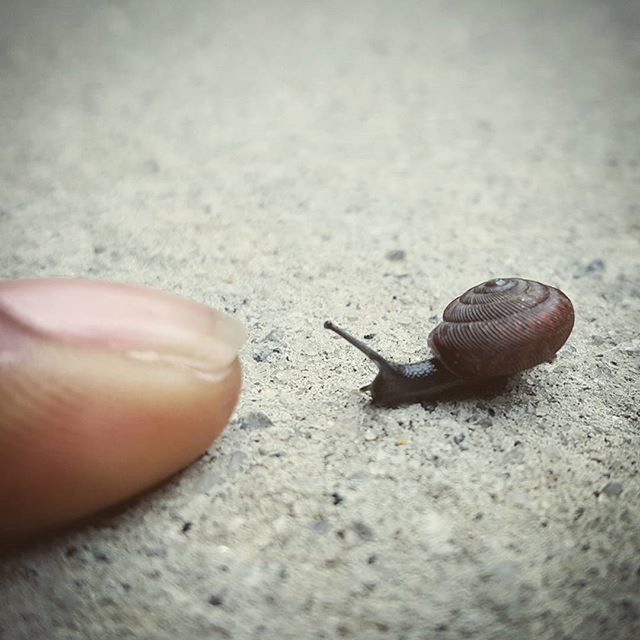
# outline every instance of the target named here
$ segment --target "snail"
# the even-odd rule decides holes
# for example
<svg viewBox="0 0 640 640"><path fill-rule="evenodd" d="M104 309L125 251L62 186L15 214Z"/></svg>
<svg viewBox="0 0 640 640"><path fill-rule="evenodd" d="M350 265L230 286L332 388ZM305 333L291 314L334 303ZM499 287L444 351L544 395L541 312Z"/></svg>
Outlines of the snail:
<svg viewBox="0 0 640 640"><path fill-rule="evenodd" d="M428 337L428 343L435 356L422 362L402 364L389 361L371 348L330 321L324 322L324 327L333 331L355 346L377 365L379 371L372 383L360 389L370 392L373 405L394 407L401 404L436 400L462 389L472 389L489 381L495 381L551 360L569 337L574 323L574 311L570 299L559 289L534 281L517 278L496 278L473 287L452 301L444 310L443 321L432 330Z"/></svg>

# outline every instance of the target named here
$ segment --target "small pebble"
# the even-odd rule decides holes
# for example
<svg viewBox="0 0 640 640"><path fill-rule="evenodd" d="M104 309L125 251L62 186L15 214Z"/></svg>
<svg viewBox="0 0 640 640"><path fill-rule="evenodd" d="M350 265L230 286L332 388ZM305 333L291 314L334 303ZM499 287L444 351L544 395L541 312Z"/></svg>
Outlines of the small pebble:
<svg viewBox="0 0 640 640"><path fill-rule="evenodd" d="M253 412L239 418L238 423L240 428L244 430L255 430L268 428L273 426L273 423L267 415L261 412Z"/></svg>
<svg viewBox="0 0 640 640"><path fill-rule="evenodd" d="M610 497L618 497L622 493L623 489L623 485L618 482L609 482L601 489L600 493L606 495Z"/></svg>
<svg viewBox="0 0 640 640"><path fill-rule="evenodd" d="M387 252L385 256L387 260L392 261L403 261L406 257L406 251L399 249L394 249L396 250L391 250Z"/></svg>
<svg viewBox="0 0 640 640"><path fill-rule="evenodd" d="M249 457L246 452L239 450L233 451L229 457L228 466L230 472L237 472L244 471L249 465Z"/></svg>
<svg viewBox="0 0 640 640"><path fill-rule="evenodd" d="M592 260L584 266L578 269L574 274L574 278L579 278L587 276L592 276L601 274L605 269L605 263L601 258L597 258Z"/></svg>
<svg viewBox="0 0 640 640"><path fill-rule="evenodd" d="M259 351L254 352L252 358L253 356L254 361L259 362L264 362L268 361L270 357L274 354L280 353L280 349L276 348L266 348Z"/></svg>
<svg viewBox="0 0 640 640"><path fill-rule="evenodd" d="M369 526L364 523L360 521L355 521L352 526L352 529L361 540L371 540L373 537L373 530Z"/></svg>
<svg viewBox="0 0 640 640"><path fill-rule="evenodd" d="M162 544L155 545L144 547L144 554L148 557L152 557L167 558L167 547Z"/></svg>
<svg viewBox="0 0 640 640"><path fill-rule="evenodd" d="M223 597L220 595L216 595L214 594L209 597L208 601L210 605L215 606L219 606L223 605Z"/></svg>
<svg viewBox="0 0 640 640"><path fill-rule="evenodd" d="M106 553L99 551L94 551L93 554L94 559L99 562L110 563L111 561L109 557Z"/></svg>

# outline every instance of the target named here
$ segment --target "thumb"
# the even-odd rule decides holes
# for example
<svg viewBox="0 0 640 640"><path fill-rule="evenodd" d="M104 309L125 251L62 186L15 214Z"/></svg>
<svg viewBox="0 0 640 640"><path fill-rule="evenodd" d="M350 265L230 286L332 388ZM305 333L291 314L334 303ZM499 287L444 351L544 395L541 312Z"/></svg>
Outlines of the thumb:
<svg viewBox="0 0 640 640"><path fill-rule="evenodd" d="M238 398L241 376L237 354L246 336L238 321L179 296L134 286L76 279L0 281L0 541L24 533L59 525L130 497L167 477L198 457L223 429Z"/></svg>

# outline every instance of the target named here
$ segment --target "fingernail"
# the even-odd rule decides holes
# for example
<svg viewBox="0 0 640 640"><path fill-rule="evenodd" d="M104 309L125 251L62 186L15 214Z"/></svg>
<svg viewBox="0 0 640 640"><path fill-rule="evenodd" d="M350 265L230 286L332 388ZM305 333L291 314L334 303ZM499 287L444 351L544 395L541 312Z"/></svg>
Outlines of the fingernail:
<svg viewBox="0 0 640 640"><path fill-rule="evenodd" d="M226 369L235 359L246 338L245 330L237 320L203 305L176 295L139 286L71 278L54 278L5 281L0 283L0 307L16 319L39 333L62 341L121 352L137 359L156 360L204 371L220 371Z"/></svg>

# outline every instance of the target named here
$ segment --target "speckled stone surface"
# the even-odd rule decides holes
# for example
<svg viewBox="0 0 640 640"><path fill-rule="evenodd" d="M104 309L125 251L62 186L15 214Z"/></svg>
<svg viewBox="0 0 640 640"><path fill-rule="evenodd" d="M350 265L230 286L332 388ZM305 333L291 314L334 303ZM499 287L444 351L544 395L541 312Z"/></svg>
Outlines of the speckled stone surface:
<svg viewBox="0 0 640 640"><path fill-rule="evenodd" d="M638 376L640 345L640 7L635 1L409 1L139 2L61 3L3 0L0 7L0 276L67 274L139 282L184 294L234 314L247 325L251 338L244 352L245 390L231 425L204 457L169 483L126 509L0 560L0 636L1 640L222 639L627 639L640 638L640 510ZM529 277L560 287L574 300L578 321L569 343L554 362L525 373L497 397L378 411L358 390L374 373L361 355L321 328L325 317L340 322L390 357L411 360L426 356L426 336L448 301L472 285L502 274Z"/></svg>

